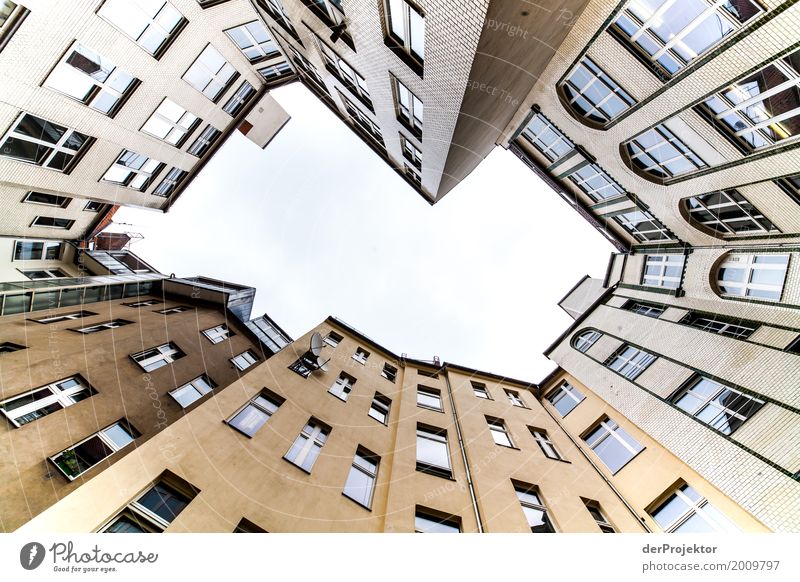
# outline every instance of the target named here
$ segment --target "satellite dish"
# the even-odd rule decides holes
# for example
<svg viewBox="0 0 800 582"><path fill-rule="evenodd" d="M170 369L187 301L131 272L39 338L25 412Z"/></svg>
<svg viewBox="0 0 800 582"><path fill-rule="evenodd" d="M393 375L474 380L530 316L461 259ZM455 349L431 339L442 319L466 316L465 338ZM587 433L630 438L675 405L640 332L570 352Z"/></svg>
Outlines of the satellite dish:
<svg viewBox="0 0 800 582"><path fill-rule="evenodd" d="M318 370L322 370L322 371L327 373L328 369L327 365L330 360L331 359L325 360L324 360L320 357L317 358L316 366Z"/></svg>
<svg viewBox="0 0 800 582"><path fill-rule="evenodd" d="M321 353L324 346L324 342L320 333L317 332L312 335L310 343L310 351L314 356L319 357Z"/></svg>

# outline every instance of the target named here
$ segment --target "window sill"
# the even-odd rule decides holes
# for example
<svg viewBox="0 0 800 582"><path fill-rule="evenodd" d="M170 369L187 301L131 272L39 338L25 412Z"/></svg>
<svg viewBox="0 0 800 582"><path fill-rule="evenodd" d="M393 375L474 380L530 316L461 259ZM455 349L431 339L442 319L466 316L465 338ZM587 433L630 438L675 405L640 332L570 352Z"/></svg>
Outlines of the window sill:
<svg viewBox="0 0 800 582"><path fill-rule="evenodd" d="M391 36L384 36L384 44L402 61L415 73L422 79L424 79L424 63L422 63L408 53L405 48L398 44Z"/></svg>
<svg viewBox="0 0 800 582"><path fill-rule="evenodd" d="M431 407L423 405L418 403L416 407L444 414L444 411L441 409Z"/></svg>
<svg viewBox="0 0 800 582"><path fill-rule="evenodd" d="M451 472L444 469L432 466L417 462L416 467L416 471L451 481L456 481L453 477Z"/></svg>
<svg viewBox="0 0 800 582"><path fill-rule="evenodd" d="M358 506L367 511L372 512L372 508L368 506L367 506L360 502L349 496L344 492L342 492L342 496L346 498L354 503Z"/></svg>
<svg viewBox="0 0 800 582"><path fill-rule="evenodd" d="M291 461L284 456L282 459L283 460L303 473L307 475L311 475L311 472L296 464L292 461Z"/></svg>

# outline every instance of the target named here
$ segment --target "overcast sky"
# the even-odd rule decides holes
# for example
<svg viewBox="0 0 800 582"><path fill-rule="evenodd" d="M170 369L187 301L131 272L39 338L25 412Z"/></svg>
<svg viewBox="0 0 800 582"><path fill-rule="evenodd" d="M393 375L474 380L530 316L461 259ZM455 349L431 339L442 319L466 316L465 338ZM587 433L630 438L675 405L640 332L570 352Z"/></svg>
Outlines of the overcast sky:
<svg viewBox="0 0 800 582"><path fill-rule="evenodd" d="M203 275L257 288L253 316L266 312L296 338L333 314L393 351L422 359L440 359L524 380L538 381L554 367L541 353L572 321L555 303L583 276L603 277L612 246L512 154L498 147L469 177L432 208L299 82L271 93L293 118L263 151L236 131L166 214L122 207L115 217L115 230L138 232L146 237L130 248L162 272L184 276Z"/></svg>

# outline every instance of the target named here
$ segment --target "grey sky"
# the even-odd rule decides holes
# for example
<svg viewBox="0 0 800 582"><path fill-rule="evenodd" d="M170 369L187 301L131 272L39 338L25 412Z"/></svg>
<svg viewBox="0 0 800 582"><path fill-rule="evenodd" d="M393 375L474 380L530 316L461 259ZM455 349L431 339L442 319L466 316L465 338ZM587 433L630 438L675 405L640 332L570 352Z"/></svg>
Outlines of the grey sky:
<svg viewBox="0 0 800 582"><path fill-rule="evenodd" d="M602 277L612 246L510 153L497 147L478 169L432 208L299 82L272 92L293 118L264 151L235 132L167 214L124 208L117 213L115 230L139 232L146 237L131 248L163 272L182 276L203 275L257 287L254 315L266 312L297 338L330 314L337 316L395 352L424 359L432 357L535 382L554 366L540 354L572 321L555 303L585 274Z"/></svg>

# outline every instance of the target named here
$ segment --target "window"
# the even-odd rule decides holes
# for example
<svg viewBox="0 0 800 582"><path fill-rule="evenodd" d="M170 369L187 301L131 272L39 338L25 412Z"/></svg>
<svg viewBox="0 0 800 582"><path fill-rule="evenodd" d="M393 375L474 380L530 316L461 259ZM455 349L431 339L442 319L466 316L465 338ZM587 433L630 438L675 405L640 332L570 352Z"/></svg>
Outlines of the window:
<svg viewBox="0 0 800 582"><path fill-rule="evenodd" d="M89 146L91 138L74 130L23 112L13 124L0 142L0 156L62 172L69 172L75 165L79 157Z"/></svg>
<svg viewBox="0 0 800 582"><path fill-rule="evenodd" d="M45 81L45 86L68 96L106 115L112 115L137 84L136 79L99 54L76 42L67 52Z"/></svg>
<svg viewBox="0 0 800 582"><path fill-rule="evenodd" d="M317 458L331 431L330 427L312 417L302 431L298 436L284 458L309 473L310 473Z"/></svg>
<svg viewBox="0 0 800 582"><path fill-rule="evenodd" d="M555 447L545 430L536 428L528 427L534 439L546 457L555 460L564 460L564 458Z"/></svg>
<svg viewBox="0 0 800 582"><path fill-rule="evenodd" d="M0 354L13 352L21 350L27 348L24 346L10 342L2 342L0 345Z"/></svg>
<svg viewBox="0 0 800 582"><path fill-rule="evenodd" d="M448 478L452 476L446 430L419 424L417 428L416 451L416 470Z"/></svg>
<svg viewBox="0 0 800 582"><path fill-rule="evenodd" d="M106 0L99 10L98 14L131 38L145 50L152 55L158 57L177 34L186 22L181 13L174 8L171 3L163 0Z"/></svg>
<svg viewBox="0 0 800 582"><path fill-rule="evenodd" d="M632 209L621 213L610 215L611 219L621 226L639 242L672 240L675 238L662 223L651 214L646 211L638 209Z"/></svg>
<svg viewBox="0 0 800 582"><path fill-rule="evenodd" d="M190 484L167 473L161 476L157 481L99 531L103 533L162 533L185 508L198 493Z"/></svg>
<svg viewBox="0 0 800 582"><path fill-rule="evenodd" d="M230 360L233 364L239 371L243 371L251 366L257 362L258 358L249 350L248 350L236 356Z"/></svg>
<svg viewBox="0 0 800 582"><path fill-rule="evenodd" d="M428 408L439 411L443 411L440 391L438 390L422 386L418 386L417 391L417 405L421 407Z"/></svg>
<svg viewBox="0 0 800 582"><path fill-rule="evenodd" d="M10 0L0 0L0 51L4 47L5 43L13 32L17 24L21 22L28 12L26 8Z"/></svg>
<svg viewBox="0 0 800 582"><path fill-rule="evenodd" d="M89 201L84 205L83 211L92 212L99 212L106 206L103 203L95 201Z"/></svg>
<svg viewBox="0 0 800 582"><path fill-rule="evenodd" d="M77 375L16 395L0 402L0 409L15 427L19 427L93 396L96 392L81 376Z"/></svg>
<svg viewBox="0 0 800 582"><path fill-rule="evenodd" d="M625 190L604 170L598 164L590 164L573 172L569 175L569 179L581 190L588 195L593 202L600 202L624 196L626 195Z"/></svg>
<svg viewBox="0 0 800 582"><path fill-rule="evenodd" d="M388 36L400 49L420 65L424 63L425 51L425 19L420 9L405 0L386 0L386 12Z"/></svg>
<svg viewBox="0 0 800 582"><path fill-rule="evenodd" d="M586 353L603 334L595 330L587 330L578 335L573 341L573 345L579 352Z"/></svg>
<svg viewBox="0 0 800 582"><path fill-rule="evenodd" d="M684 203L690 222L721 236L731 236L741 234L766 233L777 231L774 225L736 190L714 192L686 199Z"/></svg>
<svg viewBox="0 0 800 582"><path fill-rule="evenodd" d="M745 394L702 376L692 379L688 384L673 395L670 399L676 406L710 427L726 435L730 435L763 406L764 401L749 395Z"/></svg>
<svg viewBox="0 0 800 582"><path fill-rule="evenodd" d="M302 0L303 3L321 20L327 25L333 34L331 36L331 41L335 42L340 39L346 43L350 48L355 49L352 39L347 31L347 23L342 4L342 0Z"/></svg>
<svg viewBox="0 0 800 582"><path fill-rule="evenodd" d="M415 514L415 533L461 533L461 523L460 518L454 516L442 517L438 517L428 512L417 507Z"/></svg>
<svg viewBox="0 0 800 582"><path fill-rule="evenodd" d="M644 447L635 440L615 422L605 416L583 439L608 468L612 473L616 473L640 452Z"/></svg>
<svg viewBox="0 0 800 582"><path fill-rule="evenodd" d="M229 99L223 107L223 111L234 117L240 113L245 106L256 93L255 89L249 82L244 81L234 94Z"/></svg>
<svg viewBox="0 0 800 582"><path fill-rule="evenodd" d="M366 364L366 362L370 354L364 349L359 347L351 358L362 364Z"/></svg>
<svg viewBox="0 0 800 582"><path fill-rule="evenodd" d="M680 288L685 259L685 255L646 255L645 264L642 279L643 285L673 289Z"/></svg>
<svg viewBox="0 0 800 582"><path fill-rule="evenodd" d="M376 392L369 410L368 415L383 424L388 424L388 420L391 404L391 400L382 394Z"/></svg>
<svg viewBox="0 0 800 582"><path fill-rule="evenodd" d="M343 336L333 331L331 331L325 336L324 341L332 347L336 347L343 340Z"/></svg>
<svg viewBox="0 0 800 582"><path fill-rule="evenodd" d="M303 355L290 365L288 368L304 378L308 378L312 372L318 369L317 360L310 352Z"/></svg>
<svg viewBox="0 0 800 582"><path fill-rule="evenodd" d="M394 82L396 94L397 117L416 137L421 137L423 126L423 102L415 95L398 79L394 77Z"/></svg>
<svg viewBox="0 0 800 582"><path fill-rule="evenodd" d="M492 437L495 443L496 444L507 447L515 448L505 423L502 419L486 416L486 420Z"/></svg>
<svg viewBox="0 0 800 582"><path fill-rule="evenodd" d="M343 372L342 372L338 378L334 383L329 390L329 393L344 401L347 401L349 395L356 381L353 377Z"/></svg>
<svg viewBox="0 0 800 582"><path fill-rule="evenodd" d="M208 376L202 375L169 392L169 393L182 408L186 408L206 394L211 392L215 386Z"/></svg>
<svg viewBox="0 0 800 582"><path fill-rule="evenodd" d="M406 137L402 134L400 134L400 138L401 146L404 158L407 160L418 170L422 170L422 152Z"/></svg>
<svg viewBox="0 0 800 582"><path fill-rule="evenodd" d="M221 131L211 125L207 125L206 127L196 139L188 148L187 152L197 157L202 157L211 147L221 135Z"/></svg>
<svg viewBox="0 0 800 582"><path fill-rule="evenodd" d="M563 382L560 386L551 392L547 397L548 400L559 413L564 417L576 407L585 397L582 393L567 382Z"/></svg>
<svg viewBox="0 0 800 582"><path fill-rule="evenodd" d="M589 58L584 56L563 84L562 87L569 103L580 115L591 121L604 124L628 109L634 104L635 100Z"/></svg>
<svg viewBox="0 0 800 582"><path fill-rule="evenodd" d="M253 437L285 401L283 398L265 389L258 395L249 401L247 405L234 414L227 422L232 427L250 437Z"/></svg>
<svg viewBox="0 0 800 582"><path fill-rule="evenodd" d="M732 84L720 92L713 95L698 107L699 112L709 119L747 151L768 146L797 136L800 111L798 104L798 93L800 89L800 51L796 51L775 61L753 74Z"/></svg>
<svg viewBox="0 0 800 582"><path fill-rule="evenodd" d="M241 50L251 63L276 56L279 52L277 45L265 27L261 22L257 20L225 31L228 36Z"/></svg>
<svg viewBox="0 0 800 582"><path fill-rule="evenodd" d="M382 377L394 383L396 380L397 372L397 368L385 362L381 375Z"/></svg>
<svg viewBox="0 0 800 582"><path fill-rule="evenodd" d="M421 188L422 182L421 176L408 164L404 164L404 173L413 183L417 188Z"/></svg>
<svg viewBox="0 0 800 582"><path fill-rule="evenodd" d="M575 149L575 144L568 138L546 117L540 113L536 113L520 134L551 162L555 162L567 154Z"/></svg>
<svg viewBox="0 0 800 582"><path fill-rule="evenodd" d="M744 0L740 2L722 2L707 0L683 0L676 2L669 0L635 0L628 3L612 25L612 30L663 77L670 76L716 45L746 23L763 12L759 4L752 0Z"/></svg>
<svg viewBox="0 0 800 582"><path fill-rule="evenodd" d="M512 405L517 407L526 408L526 406L520 395L517 391L506 389L505 393L508 399Z"/></svg>
<svg viewBox="0 0 800 582"><path fill-rule="evenodd" d="M638 135L626 144L626 150L631 159L632 163L642 171L660 179L666 179L676 177L707 166L708 165L683 143L666 125L662 123Z"/></svg>
<svg viewBox="0 0 800 582"><path fill-rule="evenodd" d="M236 69L224 59L220 53L209 43L186 72L182 78L212 101L216 102L232 83L238 75Z"/></svg>
<svg viewBox="0 0 800 582"><path fill-rule="evenodd" d="M340 92L338 93L341 97L350 118L356 125L356 127L366 132L368 136L383 147L385 146L380 128L364 113Z"/></svg>
<svg viewBox="0 0 800 582"><path fill-rule="evenodd" d="M50 324L65 321L69 321L97 315L96 313L85 311L80 311L37 319L31 319L31 321L44 324Z"/></svg>
<svg viewBox="0 0 800 582"><path fill-rule="evenodd" d="M268 82L279 79L292 73L292 70L290 66L287 62L280 62L275 64L266 66L259 68L257 72Z"/></svg>
<svg viewBox="0 0 800 582"><path fill-rule="evenodd" d="M438 379L438 373L421 369L418 369L417 372L418 375L434 379Z"/></svg>
<svg viewBox="0 0 800 582"><path fill-rule="evenodd" d="M788 194L794 202L800 204L800 174L794 174L796 175L788 176L774 180L774 183Z"/></svg>
<svg viewBox="0 0 800 582"><path fill-rule="evenodd" d="M264 529L250 521L244 518L242 518L237 525L233 532L234 533L269 533Z"/></svg>
<svg viewBox="0 0 800 582"><path fill-rule="evenodd" d="M721 295L732 297L748 297L776 301L781 299L786 272L789 260L789 255L758 255L728 254L718 269L717 281Z"/></svg>
<svg viewBox="0 0 800 582"><path fill-rule="evenodd" d="M228 328L227 324L223 324L201 331L209 340L213 344L220 343L233 335Z"/></svg>
<svg viewBox="0 0 800 582"><path fill-rule="evenodd" d="M753 322L748 322L737 319L735 324L721 318L721 316L707 317L700 314L690 312L681 319L680 323L688 325L706 331L742 340L746 339L757 329L760 324Z"/></svg>
<svg viewBox="0 0 800 582"><path fill-rule="evenodd" d="M156 313L167 315L182 313L191 310L192 308L185 306L173 306L175 307L166 308L161 310L157 310ZM146 302L140 302L144 304ZM160 303L159 301L154 303ZM140 304L136 307L141 306Z"/></svg>
<svg viewBox="0 0 800 582"><path fill-rule="evenodd" d="M32 191L28 191L25 195L22 200L23 203L29 203L66 208L73 198Z"/></svg>
<svg viewBox="0 0 800 582"><path fill-rule="evenodd" d="M60 258L62 247L61 243L49 242L15 241L14 256L14 260L20 260L24 261L35 260L56 260Z"/></svg>
<svg viewBox="0 0 800 582"><path fill-rule="evenodd" d="M616 531L604 514L601 510L599 504L594 501L584 500L584 503L589 513L596 522L602 533L616 533Z"/></svg>
<svg viewBox="0 0 800 582"><path fill-rule="evenodd" d="M75 221L70 219L44 216L36 216L30 226L33 227L41 227L54 228L68 230L73 226Z"/></svg>
<svg viewBox="0 0 800 582"><path fill-rule="evenodd" d="M162 303L162 301L153 299L149 299L130 303L123 303L123 305L128 306L134 308L139 308L149 306L153 306ZM163 310L166 311L168 310Z"/></svg>
<svg viewBox="0 0 800 582"><path fill-rule="evenodd" d="M187 111L181 106L166 97L140 130L177 147L181 146L192 131L199 125L200 121L198 117Z"/></svg>
<svg viewBox="0 0 800 582"><path fill-rule="evenodd" d="M536 488L528 485L519 484L515 484L515 490L524 514L527 520L532 533L554 533L555 529L549 517L547 509L542 500Z"/></svg>
<svg viewBox="0 0 800 582"><path fill-rule="evenodd" d="M641 374L656 358L654 355L642 350L633 347L627 344L623 344L613 355L606 360L605 365L611 369L616 371L629 380L633 380Z"/></svg>
<svg viewBox="0 0 800 582"><path fill-rule="evenodd" d="M59 470L71 481L134 441L140 435L126 420L120 420L112 425L75 444L50 458Z"/></svg>
<svg viewBox="0 0 800 582"><path fill-rule="evenodd" d="M485 384L477 382L471 382L473 392L476 397L484 399L491 400L491 398L488 392Z"/></svg>
<svg viewBox="0 0 800 582"><path fill-rule="evenodd" d="M67 277L68 275L59 269L42 269L38 270L21 270L20 272L27 277L32 280L47 279L52 278Z"/></svg>
<svg viewBox="0 0 800 582"><path fill-rule="evenodd" d="M326 68L337 77L342 84L346 86L349 91L362 101L370 110L374 112L373 105L365 78L356 71L334 51L318 38L316 38L317 45L322 56L326 64Z"/></svg>
<svg viewBox="0 0 800 582"><path fill-rule="evenodd" d="M357 450L343 490L343 494L366 508L371 508L374 489L377 478L378 467L380 462L380 457L359 446Z"/></svg>
<svg viewBox="0 0 800 582"><path fill-rule="evenodd" d="M665 533L735 533L739 531L733 523L689 485L683 484L675 489L666 499L666 500L649 513Z"/></svg>
<svg viewBox="0 0 800 582"><path fill-rule="evenodd" d="M261 0L259 3L292 37L302 45L299 37L280 0Z"/></svg>
<svg viewBox="0 0 800 582"><path fill-rule="evenodd" d="M157 196L168 197L173 193L188 174L187 171L177 168L171 168L162 180L153 190L152 194Z"/></svg>
<svg viewBox="0 0 800 582"><path fill-rule="evenodd" d="M171 342L131 355L132 359L137 362L141 368L147 372L155 370L173 362L185 356L185 354L172 342Z"/></svg>
<svg viewBox="0 0 800 582"><path fill-rule="evenodd" d="M85 334L90 334L99 332L110 329L115 329L133 323L133 322L122 319L116 319L114 320L85 327L78 328L73 330L74 331Z"/></svg>
<svg viewBox="0 0 800 582"><path fill-rule="evenodd" d="M665 311L665 306L659 306L637 301L631 301L626 302L624 309L640 315L656 318L660 317Z"/></svg>
<svg viewBox="0 0 800 582"><path fill-rule="evenodd" d="M800 336L796 337L785 349L787 352L800 355Z"/></svg>
<svg viewBox="0 0 800 582"><path fill-rule="evenodd" d="M164 166L162 162L147 157L130 150L123 150L115 163L105 173L102 180L140 191L145 191Z"/></svg>

